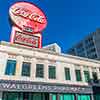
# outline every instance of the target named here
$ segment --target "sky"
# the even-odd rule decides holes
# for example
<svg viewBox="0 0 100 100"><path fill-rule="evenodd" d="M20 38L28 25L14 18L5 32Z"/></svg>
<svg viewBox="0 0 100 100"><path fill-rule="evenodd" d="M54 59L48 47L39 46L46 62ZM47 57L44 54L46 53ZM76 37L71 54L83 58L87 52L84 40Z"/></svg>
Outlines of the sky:
<svg viewBox="0 0 100 100"><path fill-rule="evenodd" d="M7 41L9 42L10 38L11 28L9 21L9 10L10 6L14 4L15 2L22 1L26 1L31 2L35 4L44 11L44 12L47 17L48 23L46 29L42 32L43 38L43 46L54 43L57 43L61 48L63 53L64 52L65 52L71 47L77 43L81 40L91 32L97 31L96 30L96 28L100 28L100 0L0 0L0 36L0 40Z"/></svg>

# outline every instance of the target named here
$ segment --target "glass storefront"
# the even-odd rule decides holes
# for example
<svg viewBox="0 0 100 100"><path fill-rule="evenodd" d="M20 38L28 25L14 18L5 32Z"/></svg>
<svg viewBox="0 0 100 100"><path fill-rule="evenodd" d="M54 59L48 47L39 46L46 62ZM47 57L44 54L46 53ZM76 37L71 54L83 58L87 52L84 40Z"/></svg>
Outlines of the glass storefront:
<svg viewBox="0 0 100 100"><path fill-rule="evenodd" d="M51 100L57 100L57 95L55 94L50 94L51 98Z"/></svg>
<svg viewBox="0 0 100 100"><path fill-rule="evenodd" d="M20 93L16 92L18 93L14 92L16 93L8 92L4 92L3 95L3 100L49 100L49 94L45 93L30 93L24 92L25 93Z"/></svg>
<svg viewBox="0 0 100 100"><path fill-rule="evenodd" d="M71 100L75 100L75 98L74 94L50 94L51 98L51 100ZM57 97L57 95L58 95L58 96ZM58 99L58 98L59 98L60 99Z"/></svg>
<svg viewBox="0 0 100 100"><path fill-rule="evenodd" d="M76 99L75 94L70 94L64 93L66 94L61 94L47 93L36 93L22 92L24 93L17 92L13 93L15 92L11 93L13 92L4 92L3 95L3 99L2 100L91 100L90 95L84 95L80 94L82 95L77 95L77 99ZM94 100L100 100L100 95L94 97L97 98Z"/></svg>
<svg viewBox="0 0 100 100"><path fill-rule="evenodd" d="M57 98L57 94L51 94L51 100L85 100L91 100L91 99L90 95L84 95L80 94L82 95L77 95L77 99L76 99L76 95L75 97L76 94L60 94L59 95ZM100 99L96 99L99 100L100 100ZM59 97L59 99L58 98Z"/></svg>
<svg viewBox="0 0 100 100"><path fill-rule="evenodd" d="M94 100L100 100L100 94L94 94Z"/></svg>
<svg viewBox="0 0 100 100"><path fill-rule="evenodd" d="M60 100L75 100L75 98L74 94L61 94L59 95L60 97L59 96Z"/></svg>
<svg viewBox="0 0 100 100"><path fill-rule="evenodd" d="M91 100L90 95L78 95L78 100Z"/></svg>
<svg viewBox="0 0 100 100"><path fill-rule="evenodd" d="M3 100L18 100L18 97L19 99L18 93L3 93Z"/></svg>

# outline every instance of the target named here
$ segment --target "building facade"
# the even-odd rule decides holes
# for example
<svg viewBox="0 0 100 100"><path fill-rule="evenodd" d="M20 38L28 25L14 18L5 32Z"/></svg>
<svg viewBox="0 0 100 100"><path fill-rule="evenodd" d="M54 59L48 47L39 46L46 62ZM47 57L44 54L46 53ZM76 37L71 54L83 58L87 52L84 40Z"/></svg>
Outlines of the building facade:
<svg viewBox="0 0 100 100"><path fill-rule="evenodd" d="M44 48L38 49L40 48L35 48L27 47L2 41L0 45L0 100L100 100L100 62L95 60L92 60L85 58L78 57L60 53L61 52L55 52L48 50ZM58 47L55 46L56 50Z"/></svg>
<svg viewBox="0 0 100 100"><path fill-rule="evenodd" d="M67 53L73 55L84 57L88 57L87 58L100 60L100 52L99 54L100 50L100 29L97 29L96 32L93 32L91 33L81 41L68 50Z"/></svg>

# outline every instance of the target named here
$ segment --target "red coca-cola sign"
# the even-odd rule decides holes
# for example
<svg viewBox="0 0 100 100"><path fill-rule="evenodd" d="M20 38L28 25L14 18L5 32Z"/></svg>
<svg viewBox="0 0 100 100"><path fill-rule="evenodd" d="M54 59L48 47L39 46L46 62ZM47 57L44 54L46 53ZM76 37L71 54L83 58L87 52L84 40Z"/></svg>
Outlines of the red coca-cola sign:
<svg viewBox="0 0 100 100"><path fill-rule="evenodd" d="M32 35L28 35L24 33L17 31L16 32L14 38L14 43L15 43L27 46L38 48L39 46L39 37Z"/></svg>
<svg viewBox="0 0 100 100"><path fill-rule="evenodd" d="M43 10L41 10L36 6L33 4L25 2L18 2L16 3L10 7L10 11L9 9L10 16L15 25L19 27L19 28L23 30L24 27L28 27L29 29L27 30L31 30L31 33L34 33L44 31L42 30L46 27L47 23L47 20L45 14L41 11Z"/></svg>

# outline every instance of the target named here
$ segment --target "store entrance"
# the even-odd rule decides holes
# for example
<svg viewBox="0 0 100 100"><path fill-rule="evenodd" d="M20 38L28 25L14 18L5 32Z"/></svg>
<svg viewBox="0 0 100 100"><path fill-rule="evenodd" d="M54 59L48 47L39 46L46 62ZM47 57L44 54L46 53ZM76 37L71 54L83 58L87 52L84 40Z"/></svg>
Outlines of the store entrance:
<svg viewBox="0 0 100 100"><path fill-rule="evenodd" d="M29 93L25 93L27 92L23 93L22 94L22 99L20 100L31 100L29 96Z"/></svg>
<svg viewBox="0 0 100 100"><path fill-rule="evenodd" d="M3 92L3 99L1 100L49 100L49 93L32 93L26 92L20 93L22 92L18 93L20 92Z"/></svg>

